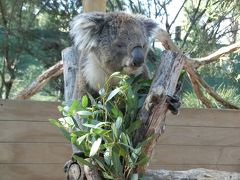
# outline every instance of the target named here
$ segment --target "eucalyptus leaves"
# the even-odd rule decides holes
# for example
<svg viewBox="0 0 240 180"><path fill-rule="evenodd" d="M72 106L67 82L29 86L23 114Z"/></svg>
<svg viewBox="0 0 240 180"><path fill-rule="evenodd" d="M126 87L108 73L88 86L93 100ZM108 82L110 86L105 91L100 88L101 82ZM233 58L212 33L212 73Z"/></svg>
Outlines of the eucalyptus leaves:
<svg viewBox="0 0 240 180"><path fill-rule="evenodd" d="M89 160L76 156L73 157L81 163L90 167L96 165L99 172L104 179L138 179L141 177L136 172L137 167L144 165L148 162L148 157L143 152L143 146L147 144L152 138L150 137L146 140L134 146L132 140L135 130L139 128L141 124L137 117L138 110L141 107L149 88L150 82L144 81L139 77L132 78L118 73L114 73L107 82L104 89L99 90L99 96L95 100L89 93L87 96L83 96L80 102L76 100L69 106L58 107L64 117L57 120L50 119L50 122L60 128L66 138L80 149ZM111 78L119 79L119 83L113 90L108 86ZM76 117L80 117L83 123L81 129L76 122Z"/></svg>

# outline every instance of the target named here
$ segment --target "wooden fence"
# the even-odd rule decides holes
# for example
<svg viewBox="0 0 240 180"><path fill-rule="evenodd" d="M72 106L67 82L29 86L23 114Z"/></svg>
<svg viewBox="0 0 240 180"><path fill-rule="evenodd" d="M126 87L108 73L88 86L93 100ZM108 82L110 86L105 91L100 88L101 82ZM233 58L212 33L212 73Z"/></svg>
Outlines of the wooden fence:
<svg viewBox="0 0 240 180"><path fill-rule="evenodd" d="M63 169L63 165L71 157L71 146L63 137L59 130L51 125L48 121L49 118L57 118L60 116L57 110L58 103L48 102L24 101L10 101L0 100L0 179L9 180L65 180ZM150 169L158 169L185 170L193 168L206 168L240 172L240 111L228 110L187 109L182 109L179 116L168 115L167 120L167 125L165 134L160 139L155 149L150 165Z"/></svg>

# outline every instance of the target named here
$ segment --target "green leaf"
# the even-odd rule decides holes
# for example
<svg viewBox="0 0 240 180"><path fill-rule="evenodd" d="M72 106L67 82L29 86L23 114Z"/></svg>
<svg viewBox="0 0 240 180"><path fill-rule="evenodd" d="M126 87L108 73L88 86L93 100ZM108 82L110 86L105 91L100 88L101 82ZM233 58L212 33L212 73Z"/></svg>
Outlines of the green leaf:
<svg viewBox="0 0 240 180"><path fill-rule="evenodd" d="M93 114L92 112L86 111L78 111L77 114L81 116L89 116Z"/></svg>
<svg viewBox="0 0 240 180"><path fill-rule="evenodd" d="M74 144L75 144L75 143L77 139L77 135L73 133L71 135L71 143Z"/></svg>
<svg viewBox="0 0 240 180"><path fill-rule="evenodd" d="M101 88L98 92L100 96L104 96L106 92L104 88Z"/></svg>
<svg viewBox="0 0 240 180"><path fill-rule="evenodd" d="M62 125L58 120L54 119L49 119L49 122L54 125L60 128L60 127L64 127Z"/></svg>
<svg viewBox="0 0 240 180"><path fill-rule="evenodd" d="M93 167L93 165L88 161L78 156L74 155L73 154L73 158L80 162L80 163L89 167Z"/></svg>
<svg viewBox="0 0 240 180"><path fill-rule="evenodd" d="M89 157L90 157L94 156L97 152L101 144L102 140L102 138L98 138L93 144L91 149L90 152Z"/></svg>
<svg viewBox="0 0 240 180"><path fill-rule="evenodd" d="M122 125L122 121L123 121L121 117L118 117L116 121L116 128L119 130L120 129Z"/></svg>
<svg viewBox="0 0 240 180"><path fill-rule="evenodd" d="M149 157L147 157L146 155L140 159L137 163L137 165L142 166L146 165L149 161Z"/></svg>
<svg viewBox="0 0 240 180"><path fill-rule="evenodd" d="M123 131L120 135L121 142L124 142L122 143L128 145L128 142L126 136L124 132Z"/></svg>
<svg viewBox="0 0 240 180"><path fill-rule="evenodd" d="M96 102L92 95L88 93L87 94L90 100L92 105L96 104Z"/></svg>
<svg viewBox="0 0 240 180"><path fill-rule="evenodd" d="M99 135L104 135L102 136L106 135L111 132L111 130L107 130L100 128L95 128L94 130L93 128L93 133Z"/></svg>
<svg viewBox="0 0 240 180"><path fill-rule="evenodd" d="M119 107L114 106L111 110L114 116L117 117L119 117L117 116L123 117L123 113L117 108Z"/></svg>
<svg viewBox="0 0 240 180"><path fill-rule="evenodd" d="M112 150L112 160L115 174L123 173L122 172L122 166L120 161L119 150L117 148L113 147Z"/></svg>
<svg viewBox="0 0 240 180"><path fill-rule="evenodd" d="M152 136L150 136L146 139L143 141L139 143L138 144L136 148L142 147L146 145L156 138L153 134Z"/></svg>
<svg viewBox="0 0 240 180"><path fill-rule="evenodd" d="M49 119L50 123L58 127L58 129L59 127L61 131L66 138L71 142L71 137L69 133L58 120L54 119Z"/></svg>
<svg viewBox="0 0 240 180"><path fill-rule="evenodd" d="M78 100L74 100L70 107L68 111L68 115L70 116L73 116L78 109L79 104Z"/></svg>
<svg viewBox="0 0 240 180"><path fill-rule="evenodd" d="M87 136L88 137L89 134L86 134L78 138L77 139L76 141L79 146Z"/></svg>
<svg viewBox="0 0 240 180"><path fill-rule="evenodd" d="M110 75L111 78L116 76L120 75L120 72L115 72Z"/></svg>
<svg viewBox="0 0 240 180"><path fill-rule="evenodd" d="M74 121L73 120L71 117L64 117L64 119L66 122L68 124L72 126L74 125Z"/></svg>
<svg viewBox="0 0 240 180"><path fill-rule="evenodd" d="M83 126L94 129L101 127L105 125L105 127L108 123L110 127L110 124L112 123L108 122L101 122L97 124L95 125L96 124L91 124L85 123L81 125Z"/></svg>
<svg viewBox="0 0 240 180"><path fill-rule="evenodd" d="M130 127L126 130L128 134L130 134L134 132L141 127L141 121L139 120L135 120L134 122L130 124Z"/></svg>
<svg viewBox="0 0 240 180"><path fill-rule="evenodd" d="M111 164L110 153L109 147L105 152L104 155L104 160L108 166Z"/></svg>
<svg viewBox="0 0 240 180"><path fill-rule="evenodd" d="M117 139L118 137L118 131L116 127L116 124L114 123L112 123L111 128L113 132L115 138Z"/></svg>
<svg viewBox="0 0 240 180"><path fill-rule="evenodd" d="M96 123L95 128L102 127L104 125L108 125L112 123L109 122L101 122L97 124Z"/></svg>
<svg viewBox="0 0 240 180"><path fill-rule="evenodd" d="M103 161L104 160L98 157L94 157L95 160L98 165L105 171L106 171L106 167L104 166L106 166Z"/></svg>
<svg viewBox="0 0 240 180"><path fill-rule="evenodd" d="M107 179L116 179L114 177L105 172L102 172L104 178Z"/></svg>
<svg viewBox="0 0 240 180"><path fill-rule="evenodd" d="M82 107L85 108L88 106L88 99L86 95L85 94L82 98Z"/></svg>
<svg viewBox="0 0 240 180"><path fill-rule="evenodd" d="M112 91L111 92L108 97L106 101L107 102L110 100L122 90L118 87Z"/></svg>

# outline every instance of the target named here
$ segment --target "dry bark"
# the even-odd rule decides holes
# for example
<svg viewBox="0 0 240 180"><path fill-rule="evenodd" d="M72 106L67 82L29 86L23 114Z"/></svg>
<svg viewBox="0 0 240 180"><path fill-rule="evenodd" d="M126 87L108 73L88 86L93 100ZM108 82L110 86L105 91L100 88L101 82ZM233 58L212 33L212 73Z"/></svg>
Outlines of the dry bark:
<svg viewBox="0 0 240 180"><path fill-rule="evenodd" d="M164 132L165 126L165 121L166 113L168 109L168 105L166 102L167 98L174 95L178 80L180 74L182 69L185 57L183 55L175 53L171 51L164 51L161 58L161 62L157 71L146 99L142 108L140 112L139 117L142 122L141 128L138 129L134 138L134 145L142 141L148 137L152 135L157 136L154 140L146 146L144 150L147 155L151 158L152 151L156 143L158 137ZM147 166L137 168L139 172L143 172L146 170Z"/></svg>
<svg viewBox="0 0 240 180"><path fill-rule="evenodd" d="M62 51L62 56L64 68L64 93L65 103L71 105L74 99L79 99L83 95L79 88L79 84L82 80L81 75L79 71L79 57L81 52L80 52L73 47L68 47ZM91 169L86 166L84 166L77 162L73 161L70 160L67 164L66 175L68 180L81 180L85 178L85 177L89 180L99 180L101 179L98 173L97 169L91 168L93 169ZM80 128L83 128L82 125L80 117L74 117L77 122L77 123ZM72 149L74 154L79 152L79 150L75 147L77 146L72 145Z"/></svg>

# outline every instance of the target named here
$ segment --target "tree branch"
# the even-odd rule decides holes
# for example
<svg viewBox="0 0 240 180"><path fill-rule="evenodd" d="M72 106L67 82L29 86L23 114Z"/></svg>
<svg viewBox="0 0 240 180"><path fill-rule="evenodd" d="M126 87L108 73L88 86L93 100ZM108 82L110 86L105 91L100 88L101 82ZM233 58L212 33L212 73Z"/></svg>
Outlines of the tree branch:
<svg viewBox="0 0 240 180"><path fill-rule="evenodd" d="M48 82L51 79L58 76L63 73L63 62L61 61L59 62L42 73L29 87L25 89L21 92L18 94L16 99L28 99L32 96L34 95L44 87Z"/></svg>
<svg viewBox="0 0 240 180"><path fill-rule="evenodd" d="M198 81L194 78L192 76L189 72L188 74L189 78L190 79L194 90L196 95L201 102L208 108L212 108L213 107L210 101L206 98L202 92L201 88Z"/></svg>
<svg viewBox="0 0 240 180"><path fill-rule="evenodd" d="M238 50L240 49L240 42L236 42L238 43L235 43L231 45L224 47L220 48L220 49L213 53L208 56L201 58L188 58L188 62L195 68L197 68L203 65L205 65L216 61L222 56Z"/></svg>
<svg viewBox="0 0 240 180"><path fill-rule="evenodd" d="M186 64L185 63L184 67L186 70L192 77L193 78L201 84L205 89L209 95L210 95L217 101L225 107L227 108L234 109L240 109L240 107L237 106L225 100L215 92L214 91L206 82L202 79L192 67Z"/></svg>

